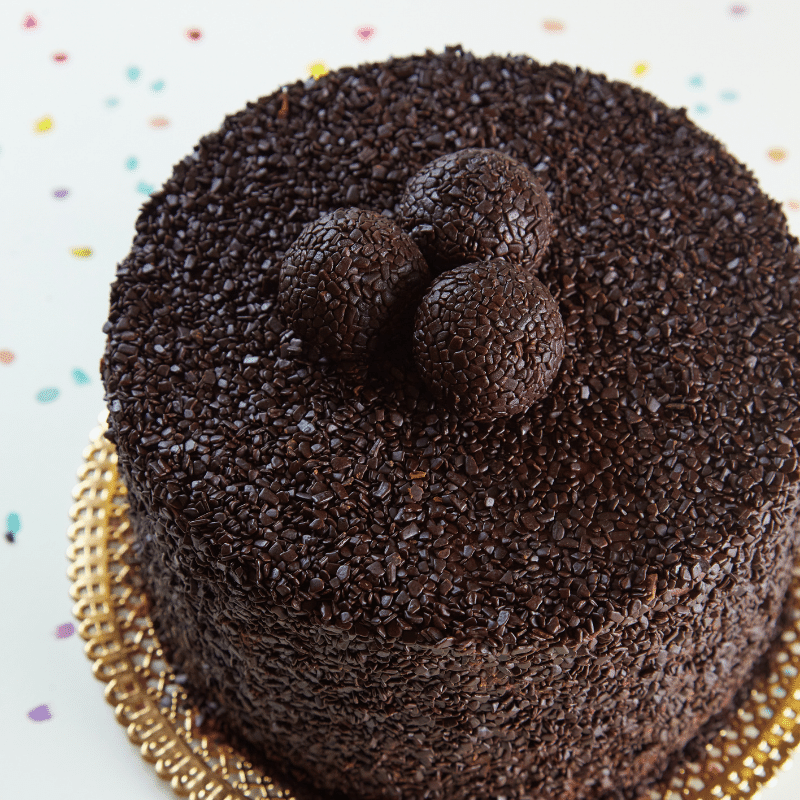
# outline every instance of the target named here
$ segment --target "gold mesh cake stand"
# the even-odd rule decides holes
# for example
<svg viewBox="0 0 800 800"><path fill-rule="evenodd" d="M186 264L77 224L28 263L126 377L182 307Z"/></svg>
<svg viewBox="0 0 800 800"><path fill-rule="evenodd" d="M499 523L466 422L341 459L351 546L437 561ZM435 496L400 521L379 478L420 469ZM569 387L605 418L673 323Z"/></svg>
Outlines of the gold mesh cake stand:
<svg viewBox="0 0 800 800"><path fill-rule="evenodd" d="M166 662L147 611L147 600L131 558L131 534L127 517L126 490L118 478L115 447L104 436L104 423L92 432L73 495L69 574L75 614L95 676L106 683L105 696L132 742L139 746L145 760L154 763L157 774L170 782L177 795L195 800L254 800L261 797L293 800L292 795L229 746L202 731L199 711L192 707L180 681ZM642 800L735 800L753 797L787 761L800 733L800 575L797 569L790 591L788 621L770 663L770 677L755 680L749 697L726 727L706 747L701 761L682 763Z"/></svg>

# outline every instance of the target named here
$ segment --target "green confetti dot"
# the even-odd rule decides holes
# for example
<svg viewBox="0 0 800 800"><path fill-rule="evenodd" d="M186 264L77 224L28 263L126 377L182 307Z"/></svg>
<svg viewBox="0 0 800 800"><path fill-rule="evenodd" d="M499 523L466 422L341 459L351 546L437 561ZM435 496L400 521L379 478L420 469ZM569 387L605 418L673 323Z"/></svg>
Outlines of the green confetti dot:
<svg viewBox="0 0 800 800"><path fill-rule="evenodd" d="M21 526L19 515L13 512L7 515L6 522L6 530L14 534L19 533Z"/></svg>
<svg viewBox="0 0 800 800"><path fill-rule="evenodd" d="M157 92L162 91L165 87L165 82L162 80L158 80L153 83L151 87L152 91Z"/></svg>
<svg viewBox="0 0 800 800"><path fill-rule="evenodd" d="M141 71L138 67L133 66L128 68L126 74L129 80L136 81L140 77Z"/></svg>
<svg viewBox="0 0 800 800"><path fill-rule="evenodd" d="M125 168L129 170L135 170L138 166L138 159L135 157L131 157L126 160L125 164Z"/></svg>
<svg viewBox="0 0 800 800"><path fill-rule="evenodd" d="M152 185L143 181L141 181L137 184L136 191L143 194L150 195L156 188Z"/></svg>
<svg viewBox="0 0 800 800"><path fill-rule="evenodd" d="M116 107L119 103L119 99L115 97L111 97L106 100L106 105L111 108Z"/></svg>
<svg viewBox="0 0 800 800"><path fill-rule="evenodd" d="M46 387L38 392L36 399L41 403L49 403L55 401L58 397L60 393L58 388L52 387Z"/></svg>
<svg viewBox="0 0 800 800"><path fill-rule="evenodd" d="M72 372L72 377L76 384L81 385L87 385L90 381L89 377L81 368L75 368Z"/></svg>

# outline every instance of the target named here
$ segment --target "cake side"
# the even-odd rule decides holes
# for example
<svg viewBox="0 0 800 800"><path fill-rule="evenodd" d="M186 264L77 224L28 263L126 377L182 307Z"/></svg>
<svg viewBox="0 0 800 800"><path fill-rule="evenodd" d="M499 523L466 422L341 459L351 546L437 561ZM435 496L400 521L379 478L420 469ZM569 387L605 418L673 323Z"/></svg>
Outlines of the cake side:
<svg viewBox="0 0 800 800"><path fill-rule="evenodd" d="M204 140L142 212L132 253L120 267L113 291L104 376L123 475L138 507L137 534L155 537L150 555L155 617L172 604L185 610L186 642L163 617L160 623L176 651L212 647L215 635L191 597L212 591L240 633L256 626L257 608L309 634L293 645L304 659L316 630L337 629L341 642L366 642L395 654L468 650L464 673L496 658L550 658L549 679L557 685L561 656L600 648L612 654L614 696L631 685L639 692L666 657L661 693L707 669L719 703L735 689L744 674L726 665L766 645L795 545L788 526L798 475L798 254L777 206L760 192L750 174L684 117L635 89L561 66L543 67L527 59L479 59L453 51L342 71L254 103ZM334 208L358 205L392 215L407 178L434 157L464 147L495 147L525 162L546 187L556 230L538 276L558 302L567 332L564 359L549 396L521 417L500 423L464 421L440 407L418 378L403 339L359 381L346 380L285 327L275 303L279 262L305 223ZM247 673L261 645L224 633L217 634ZM672 748L703 721L668 705ZM678 641L687 619L706 620L708 651ZM645 702L630 739L651 742ZM218 664L215 676L196 675L215 691L233 676ZM268 731L277 699L262 704L256 727ZM479 760L502 786L502 760ZM224 692L226 702L244 714L247 700ZM602 763L579 780L602 783ZM565 792L576 778L565 770L558 774ZM246 691L262 691L255 672ZM427 779L441 768L420 766ZM706 652L700 669L690 659Z"/></svg>

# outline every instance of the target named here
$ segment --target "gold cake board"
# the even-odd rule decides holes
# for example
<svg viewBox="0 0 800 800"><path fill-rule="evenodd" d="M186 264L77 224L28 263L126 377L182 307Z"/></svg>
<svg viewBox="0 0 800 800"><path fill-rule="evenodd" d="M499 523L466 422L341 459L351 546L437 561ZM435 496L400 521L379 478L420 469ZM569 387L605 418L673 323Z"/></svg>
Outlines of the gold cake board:
<svg viewBox="0 0 800 800"><path fill-rule="evenodd" d="M133 566L125 487L118 481L116 448L104 437L104 422L92 432L73 495L69 576L75 614L95 676L106 683L105 696L131 740L179 796L197 800L251 800L267 798L293 799L291 792L274 781L229 746L202 732L199 711L191 706L185 690L165 659L148 614L147 598ZM788 761L800 733L800 570L796 570L787 600L787 622L771 660L769 677L756 679L748 697L733 719L705 747L705 755L699 762L684 762L641 800L736 800L753 797Z"/></svg>

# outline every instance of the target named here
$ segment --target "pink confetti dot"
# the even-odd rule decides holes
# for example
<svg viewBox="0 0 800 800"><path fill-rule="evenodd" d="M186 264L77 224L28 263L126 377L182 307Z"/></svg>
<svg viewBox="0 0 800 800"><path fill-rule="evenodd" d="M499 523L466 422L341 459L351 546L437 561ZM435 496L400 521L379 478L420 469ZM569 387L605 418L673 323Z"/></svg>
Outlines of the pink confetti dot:
<svg viewBox="0 0 800 800"><path fill-rule="evenodd" d="M53 55L53 60L57 63L63 63L67 61L68 57L66 53L62 52L58 52Z"/></svg>
<svg viewBox="0 0 800 800"><path fill-rule="evenodd" d="M74 623L68 622L60 625L56 628L55 635L57 639L63 639L71 637L75 632L75 628Z"/></svg>
<svg viewBox="0 0 800 800"><path fill-rule="evenodd" d="M33 722L41 722L46 721L52 718L52 715L48 705L44 704L30 710L27 715Z"/></svg>
<svg viewBox="0 0 800 800"><path fill-rule="evenodd" d="M10 365L15 359L15 355L12 351L3 349L4 350L0 350L0 364L6 365Z"/></svg>
<svg viewBox="0 0 800 800"><path fill-rule="evenodd" d="M157 129L161 129L165 128L169 126L169 120L164 117L154 117L149 120L150 126Z"/></svg>
<svg viewBox="0 0 800 800"><path fill-rule="evenodd" d="M22 25L26 30L30 30L34 29L38 27L38 22L37 18L32 15L27 15L23 21Z"/></svg>
<svg viewBox="0 0 800 800"><path fill-rule="evenodd" d="M742 4L733 4L730 8L730 14L735 17L740 17L745 15L749 10L747 6Z"/></svg>
<svg viewBox="0 0 800 800"><path fill-rule="evenodd" d="M187 39L191 41L199 41L202 37L202 31L197 28L191 28L186 30L185 34L184 34Z"/></svg>
<svg viewBox="0 0 800 800"><path fill-rule="evenodd" d="M792 199L792 200L787 201L787 206L789 210L794 211L800 211L800 201Z"/></svg>
<svg viewBox="0 0 800 800"><path fill-rule="evenodd" d="M544 30L549 32L556 33L561 32L565 29L565 25L562 21L554 19L547 19L543 21L542 26Z"/></svg>
<svg viewBox="0 0 800 800"><path fill-rule="evenodd" d="M376 32L374 26L362 26L357 28L355 32L356 37L361 41L365 42L373 38Z"/></svg>

